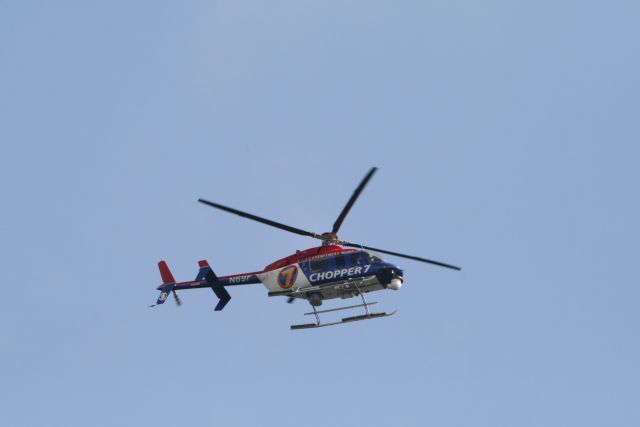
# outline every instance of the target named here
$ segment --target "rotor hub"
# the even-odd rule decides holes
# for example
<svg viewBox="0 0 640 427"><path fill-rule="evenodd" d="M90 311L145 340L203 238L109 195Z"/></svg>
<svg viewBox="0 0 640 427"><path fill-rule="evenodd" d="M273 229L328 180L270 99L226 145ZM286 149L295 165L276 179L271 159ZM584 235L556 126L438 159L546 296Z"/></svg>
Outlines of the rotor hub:
<svg viewBox="0 0 640 427"><path fill-rule="evenodd" d="M341 244L341 242L338 238L338 237L337 233L331 232L326 232L321 234L322 244L322 246L330 246L337 245Z"/></svg>

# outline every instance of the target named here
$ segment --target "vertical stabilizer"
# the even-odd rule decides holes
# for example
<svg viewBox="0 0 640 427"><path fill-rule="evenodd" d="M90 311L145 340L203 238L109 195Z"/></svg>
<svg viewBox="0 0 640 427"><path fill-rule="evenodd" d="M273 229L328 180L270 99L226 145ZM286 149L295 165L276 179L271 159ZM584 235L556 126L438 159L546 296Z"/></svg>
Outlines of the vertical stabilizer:
<svg viewBox="0 0 640 427"><path fill-rule="evenodd" d="M163 260L158 263L158 265L163 283L164 284L175 284L176 282L169 268L164 260Z"/></svg>

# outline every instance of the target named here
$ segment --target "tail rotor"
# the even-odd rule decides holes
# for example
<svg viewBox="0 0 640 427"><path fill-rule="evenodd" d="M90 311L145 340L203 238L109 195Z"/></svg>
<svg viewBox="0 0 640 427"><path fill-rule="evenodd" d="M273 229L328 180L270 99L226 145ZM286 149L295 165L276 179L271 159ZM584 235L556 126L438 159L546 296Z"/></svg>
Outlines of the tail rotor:
<svg viewBox="0 0 640 427"><path fill-rule="evenodd" d="M179 307L182 306L182 302L174 288L172 291L176 305Z"/></svg>

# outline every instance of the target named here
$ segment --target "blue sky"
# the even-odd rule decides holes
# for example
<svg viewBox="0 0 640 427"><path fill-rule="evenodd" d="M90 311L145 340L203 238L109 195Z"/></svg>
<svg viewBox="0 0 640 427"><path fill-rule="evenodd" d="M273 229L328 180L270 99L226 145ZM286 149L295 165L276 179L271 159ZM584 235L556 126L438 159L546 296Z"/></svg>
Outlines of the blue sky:
<svg viewBox="0 0 640 427"><path fill-rule="evenodd" d="M5 426L207 425L246 426L406 425L411 426L634 426L639 425L640 361L637 264L640 206L637 199L640 117L639 3L628 1L424 1L292 1L76 2L2 1L0 7L0 265L4 284L0 360L0 421ZM252 271L315 242L196 204L200 196L312 231L327 231L360 179L374 165L380 168L340 230L345 239L462 265L461 273L391 258L406 270L403 290L372 295L384 309L399 309L392 318L312 331L289 331L288 326L304 320L305 305L267 297L263 286L230 289L233 299L222 313L212 312L217 298L205 290L182 293L183 307L146 308L157 298L157 260L166 259L177 279L195 278L197 260L207 258L218 275Z"/></svg>

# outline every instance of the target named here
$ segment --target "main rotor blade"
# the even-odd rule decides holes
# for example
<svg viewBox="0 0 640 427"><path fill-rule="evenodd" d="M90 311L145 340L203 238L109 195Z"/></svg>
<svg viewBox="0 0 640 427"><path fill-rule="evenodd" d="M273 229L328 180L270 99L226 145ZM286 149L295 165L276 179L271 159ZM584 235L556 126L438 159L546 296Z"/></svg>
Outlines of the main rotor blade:
<svg viewBox="0 0 640 427"><path fill-rule="evenodd" d="M377 167L372 167L371 169L358 186L338 217L333 226L332 233L337 233L342 224L342 223L349 212L351 208L373 175L377 171Z"/></svg>
<svg viewBox="0 0 640 427"><path fill-rule="evenodd" d="M342 242L343 246L347 246L357 248L361 248L370 250L391 255L414 260L417 261L428 263L435 265L460 271L462 269L459 267L444 263L415 256L389 251L357 244L346 242Z"/></svg>
<svg viewBox="0 0 640 427"><path fill-rule="evenodd" d="M241 216L258 222L300 235L321 239L322 237L318 234L283 224L267 219L219 204L203 199L198 199L199 202L218 209Z"/></svg>

